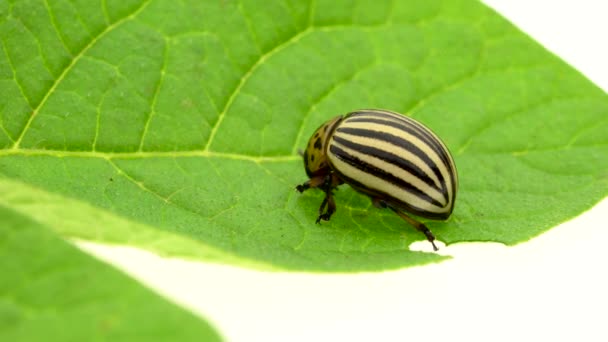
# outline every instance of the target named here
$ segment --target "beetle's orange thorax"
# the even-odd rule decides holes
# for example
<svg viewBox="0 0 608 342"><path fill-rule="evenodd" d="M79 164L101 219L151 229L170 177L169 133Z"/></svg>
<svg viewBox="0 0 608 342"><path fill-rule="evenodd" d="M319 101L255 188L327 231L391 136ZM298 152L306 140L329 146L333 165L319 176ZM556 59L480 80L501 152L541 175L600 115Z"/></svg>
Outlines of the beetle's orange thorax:
<svg viewBox="0 0 608 342"><path fill-rule="evenodd" d="M327 158L326 149L328 140L338 123L342 120L342 116L337 116L321 125L310 138L306 149L303 155L306 173L311 178L320 175L328 173L331 171Z"/></svg>

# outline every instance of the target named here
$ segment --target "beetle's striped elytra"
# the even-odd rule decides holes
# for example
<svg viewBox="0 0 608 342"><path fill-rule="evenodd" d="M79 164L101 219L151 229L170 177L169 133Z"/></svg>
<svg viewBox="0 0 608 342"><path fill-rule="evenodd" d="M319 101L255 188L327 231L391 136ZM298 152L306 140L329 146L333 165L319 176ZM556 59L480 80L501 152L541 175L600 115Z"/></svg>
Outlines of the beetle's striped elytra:
<svg viewBox="0 0 608 342"><path fill-rule="evenodd" d="M391 111L372 109L354 111L344 116L336 117L321 125L311 138L303 155L306 172L310 179L296 188L300 193L309 188L319 188L327 194L320 207L317 222L329 219L336 209L332 191L340 184L347 183L356 190L369 196L377 207L388 207L419 230L423 232L436 250L434 242L435 237L425 225L406 215L404 211L426 218L445 220L450 216L453 210L458 186L458 179L455 164L445 144L428 128L415 120Z"/></svg>

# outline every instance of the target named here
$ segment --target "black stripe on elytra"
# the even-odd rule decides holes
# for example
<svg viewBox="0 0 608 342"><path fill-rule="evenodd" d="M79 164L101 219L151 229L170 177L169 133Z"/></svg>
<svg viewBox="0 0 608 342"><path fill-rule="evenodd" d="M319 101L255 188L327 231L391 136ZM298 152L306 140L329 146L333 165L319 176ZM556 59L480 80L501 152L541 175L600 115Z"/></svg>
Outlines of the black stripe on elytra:
<svg viewBox="0 0 608 342"><path fill-rule="evenodd" d="M411 193L422 200L440 208L445 206L431 197L426 193L403 179L363 161L355 156L351 155L336 145L330 145L329 151L342 161L359 170L388 182L407 192Z"/></svg>
<svg viewBox="0 0 608 342"><path fill-rule="evenodd" d="M429 211L426 209L422 209L411 204L405 203L389 194L376 190L371 190L358 181L346 176L336 170L341 180L348 184L356 190L368 195L373 198L380 198L385 201L390 203L401 210L404 210L422 217L433 219L445 219L449 216L447 212L443 211Z"/></svg>
<svg viewBox="0 0 608 342"><path fill-rule="evenodd" d="M385 120L377 118L363 117L356 117L348 120L347 122L352 122L371 123L388 126L408 132L422 141L427 144L427 146L437 154L444 164L449 164L448 158L445 154L444 149L436 139L436 138L431 136L420 127L413 123L401 120L398 122Z"/></svg>
<svg viewBox="0 0 608 342"><path fill-rule="evenodd" d="M402 115L388 113L380 111L369 111L367 112L356 112L349 117L348 121L363 122L367 122L387 125L396 128L403 129L422 140L442 159L443 163L447 166L448 170L452 169L447 155L444 148L436 136L418 123L412 119ZM393 121L386 121L369 117L371 115L378 116L383 118L400 120L399 121L402 125Z"/></svg>
<svg viewBox="0 0 608 342"><path fill-rule="evenodd" d="M446 181L435 162L429 158L429 156L413 143L404 139L388 133L366 129L346 127L339 127L336 131L356 136L379 140L407 150L418 157L430 167L433 172L437 177L441 184L442 188L446 188ZM336 135L334 135L335 140Z"/></svg>
<svg viewBox="0 0 608 342"><path fill-rule="evenodd" d="M447 204L448 201L447 187L443 186L441 190L430 177L415 164L410 161L390 152L370 146L356 143L350 140L334 135L333 139L341 145L348 148L369 156L376 158L393 165L411 174L442 194Z"/></svg>
<svg viewBox="0 0 608 342"><path fill-rule="evenodd" d="M452 185L451 188L454 197L456 194L456 170L450 158L449 153L436 136L428 129L413 119L401 114L388 111L373 109L361 110L353 112L346 116L345 118L357 118L357 120L367 117L368 118L376 116L384 118L397 120L405 125L415 127L418 131L429 139L429 140L434 142L437 149L432 149L438 154L448 171L450 180ZM444 153L437 153L437 150L444 151Z"/></svg>

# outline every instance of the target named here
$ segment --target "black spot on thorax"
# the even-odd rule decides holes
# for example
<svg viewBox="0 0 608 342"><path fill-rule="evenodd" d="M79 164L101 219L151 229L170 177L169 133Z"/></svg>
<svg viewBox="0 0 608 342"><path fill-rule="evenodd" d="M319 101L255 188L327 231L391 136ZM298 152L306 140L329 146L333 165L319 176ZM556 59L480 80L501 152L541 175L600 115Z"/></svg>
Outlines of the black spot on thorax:
<svg viewBox="0 0 608 342"><path fill-rule="evenodd" d="M322 146L321 139L319 138L317 138L314 143L314 148L318 150L321 150Z"/></svg>

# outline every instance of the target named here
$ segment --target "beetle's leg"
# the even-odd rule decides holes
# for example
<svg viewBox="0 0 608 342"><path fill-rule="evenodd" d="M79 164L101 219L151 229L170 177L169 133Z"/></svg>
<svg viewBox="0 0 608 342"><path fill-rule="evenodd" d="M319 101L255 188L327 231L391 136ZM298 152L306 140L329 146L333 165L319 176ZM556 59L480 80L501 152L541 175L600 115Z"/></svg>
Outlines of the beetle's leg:
<svg viewBox="0 0 608 342"><path fill-rule="evenodd" d="M325 196L320 206L319 211L319 215L316 221L317 225L323 217L324 215L325 207L327 206L328 200L328 196Z"/></svg>
<svg viewBox="0 0 608 342"><path fill-rule="evenodd" d="M333 195L330 190L329 192L326 192L326 195L323 201L319 210L319 216L316 221L316 223L318 223L322 220L329 221L331 217L336 210L336 207ZM324 210L326 206L327 210ZM322 212L325 211L324 213Z"/></svg>
<svg viewBox="0 0 608 342"><path fill-rule="evenodd" d="M371 198L372 200L372 204L377 208L378 208L382 209L387 207L387 206L386 202L378 198Z"/></svg>
<svg viewBox="0 0 608 342"><path fill-rule="evenodd" d="M315 188L323 186L326 182L326 176L318 176L310 179L304 183L296 186L296 190L301 193L311 188Z"/></svg>
<svg viewBox="0 0 608 342"><path fill-rule="evenodd" d="M402 212L394 208L389 206L389 208L393 210L396 214L405 220L425 235L428 241L432 244L434 251L437 251L438 249L434 242L435 238L434 234L431 231L426 225L418 221L413 219Z"/></svg>
<svg viewBox="0 0 608 342"><path fill-rule="evenodd" d="M310 180L309 180L305 182L305 183L297 185L295 189L299 192L302 193L306 190L310 188Z"/></svg>
<svg viewBox="0 0 608 342"><path fill-rule="evenodd" d="M399 216L425 235L428 241L432 244L434 251L437 251L438 249L434 243L435 237L434 235L428 227L422 223L410 217L404 213L383 200L377 198L373 198L372 201L375 207L384 208L388 207Z"/></svg>
<svg viewBox="0 0 608 342"><path fill-rule="evenodd" d="M322 220L328 221L336 210L336 207L332 192L338 185L343 184L341 180L332 174L328 174L323 176L317 176L310 179L304 183L296 186L296 190L301 193L311 188L319 188L325 192L325 197L323 200L319 209L319 215L316 221L317 224Z"/></svg>
<svg viewBox="0 0 608 342"><path fill-rule="evenodd" d="M319 215L316 221L317 224L322 220L329 221L331 217L336 210L336 206L333 197L333 192L332 194L334 180L332 175L327 175L321 187L324 191L326 195L319 209Z"/></svg>

